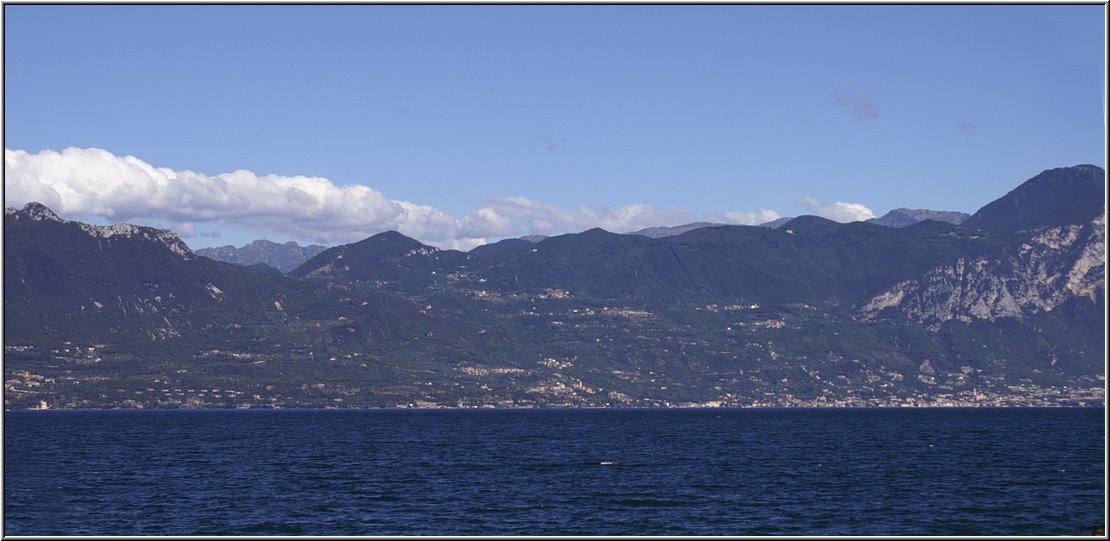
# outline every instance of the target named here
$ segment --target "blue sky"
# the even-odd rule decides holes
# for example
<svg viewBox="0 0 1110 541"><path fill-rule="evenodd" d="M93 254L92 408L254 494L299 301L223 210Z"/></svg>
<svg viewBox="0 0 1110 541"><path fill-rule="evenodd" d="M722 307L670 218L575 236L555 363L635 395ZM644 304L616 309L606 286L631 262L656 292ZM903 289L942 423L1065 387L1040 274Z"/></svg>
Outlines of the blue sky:
<svg viewBox="0 0 1110 541"><path fill-rule="evenodd" d="M8 207L40 199L64 216L102 223L125 221L174 228L193 248L262 239L337 244L390 228L442 247L464 248L506 236L573 232L596 226L620 231L706 219L737 224L814 213L843 221L902 207L972 212L1045 169L1087 163L1106 167L1105 6L44 6L6 5L5 13L5 202Z"/></svg>

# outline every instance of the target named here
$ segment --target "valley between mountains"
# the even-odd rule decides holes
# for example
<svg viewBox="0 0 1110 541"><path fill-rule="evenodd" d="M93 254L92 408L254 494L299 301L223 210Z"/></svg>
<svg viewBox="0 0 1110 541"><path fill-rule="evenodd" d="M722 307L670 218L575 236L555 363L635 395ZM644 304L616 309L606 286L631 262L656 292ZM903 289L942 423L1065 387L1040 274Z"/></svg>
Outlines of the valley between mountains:
<svg viewBox="0 0 1110 541"><path fill-rule="evenodd" d="M842 224L807 215L767 227L696 224L619 235L598 229L546 238L508 239L464 252L437 249L392 231L336 248L255 242L253 260L234 249L191 250L171 231L131 225L96 226L62 219L40 203L6 209L4 225L4 371L6 408L189 408L815 406L936 406L1103 405L1105 384L1105 172L1093 165L1046 170L971 215L909 210L874 221Z"/></svg>

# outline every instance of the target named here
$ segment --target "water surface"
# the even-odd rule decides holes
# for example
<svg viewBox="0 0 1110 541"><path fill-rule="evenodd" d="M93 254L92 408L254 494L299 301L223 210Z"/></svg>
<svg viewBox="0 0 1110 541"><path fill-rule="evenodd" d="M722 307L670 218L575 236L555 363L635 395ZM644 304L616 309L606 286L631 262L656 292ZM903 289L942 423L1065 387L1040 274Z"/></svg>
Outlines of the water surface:
<svg viewBox="0 0 1110 541"><path fill-rule="evenodd" d="M5 412L4 534L8 535L969 535L1083 535L1104 522L1104 413L1102 409L1059 409L737 410L457 410L79 411Z"/></svg>

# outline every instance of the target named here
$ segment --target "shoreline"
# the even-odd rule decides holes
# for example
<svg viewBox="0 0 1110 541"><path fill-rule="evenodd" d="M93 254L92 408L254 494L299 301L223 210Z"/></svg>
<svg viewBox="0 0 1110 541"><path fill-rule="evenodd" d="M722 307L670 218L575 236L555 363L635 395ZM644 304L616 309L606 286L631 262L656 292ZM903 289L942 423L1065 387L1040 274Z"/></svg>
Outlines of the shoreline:
<svg viewBox="0 0 1110 541"><path fill-rule="evenodd" d="M438 411L460 412L467 411L512 412L553 412L602 411L652 412L697 411L833 411L841 410L868 411L951 410L1054 410L1063 409L1086 410L1106 410L1106 404L1094 405L1017 405L949 406L945 405L901 406L722 406L718 407L648 406L559 406L525 407L484 406L468 407L407 407L393 406L371 407L260 407L234 408L210 407L150 408L136 407L98 408L29 408L5 409L3 413L46 412L271 412L275 411L298 412L329 411L344 412L370 412L411 411L415 412Z"/></svg>

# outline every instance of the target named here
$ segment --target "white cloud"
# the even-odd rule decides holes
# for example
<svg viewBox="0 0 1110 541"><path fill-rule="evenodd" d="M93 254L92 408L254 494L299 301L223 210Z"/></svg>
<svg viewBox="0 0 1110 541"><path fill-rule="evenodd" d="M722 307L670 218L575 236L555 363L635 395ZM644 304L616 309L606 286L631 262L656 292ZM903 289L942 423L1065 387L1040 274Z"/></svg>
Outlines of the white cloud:
<svg viewBox="0 0 1110 541"><path fill-rule="evenodd" d="M199 224L207 224L207 229L224 224L269 232L279 240L291 238L327 244L351 243L386 230L393 230L434 246L466 250L497 238L536 234L551 235L600 227L613 232L627 232L655 226L670 226L699 221L755 225L778 218L778 213L770 210L716 214L696 214L680 208L663 208L637 204L614 208L599 206L564 209L523 197L499 197L480 200L472 211L460 219L431 206L389 198L371 187L356 184L340 186L323 177L261 175L244 170L214 175L156 167L132 156L118 156L101 149L68 148L60 152L46 150L32 155L26 151L5 149L5 195L7 206L20 206L33 200L42 203L61 214L102 217L113 222L158 220L186 237L212 237L213 233L199 233Z"/></svg>
<svg viewBox="0 0 1110 541"><path fill-rule="evenodd" d="M835 203L823 203L812 197L804 197L796 201L797 204L818 216L831 220L844 223L844 222L861 221L874 218L875 214L867 207L859 203L833 202Z"/></svg>
<svg viewBox="0 0 1110 541"><path fill-rule="evenodd" d="M773 210L761 208L756 212L730 212L726 213L723 222L739 225L758 225L776 220L781 217L780 214Z"/></svg>
<svg viewBox="0 0 1110 541"><path fill-rule="evenodd" d="M518 234L536 234L547 235L569 231L577 231L597 227L616 232L627 232L663 224L688 223L694 215L684 210L660 208L639 204L612 209L604 206L582 207L575 209L563 209L522 197L488 198L480 202L480 208L476 211L490 217L497 217L500 224L505 224L510 227L488 231L490 235L512 236Z"/></svg>
<svg viewBox="0 0 1110 541"><path fill-rule="evenodd" d="M5 148L5 197L9 205L38 201L60 213L99 216L115 221L155 218L177 224L186 234L194 223L215 221L267 230L295 237L328 242L350 242L387 229L424 233L442 225L444 217L433 209L387 198L382 193L363 185L338 186L322 177L262 175L243 170L211 176L186 170L180 171L155 167L133 156L118 156L101 149L68 148L61 152L47 150L34 154Z"/></svg>
<svg viewBox="0 0 1110 541"><path fill-rule="evenodd" d="M624 233L659 226L672 226L701 221L745 225L756 225L779 218L779 214L772 210L762 209L756 212L730 212L723 214L696 214L680 208L663 208L637 204L614 208L602 206L580 207L576 209L563 209L522 197L488 198L479 203L479 208L466 217L466 221L474 219L477 214L483 218L481 222L491 228L471 231L473 235L492 236L518 236L526 234L548 235L568 231L580 231L595 227L599 227L612 232Z"/></svg>

